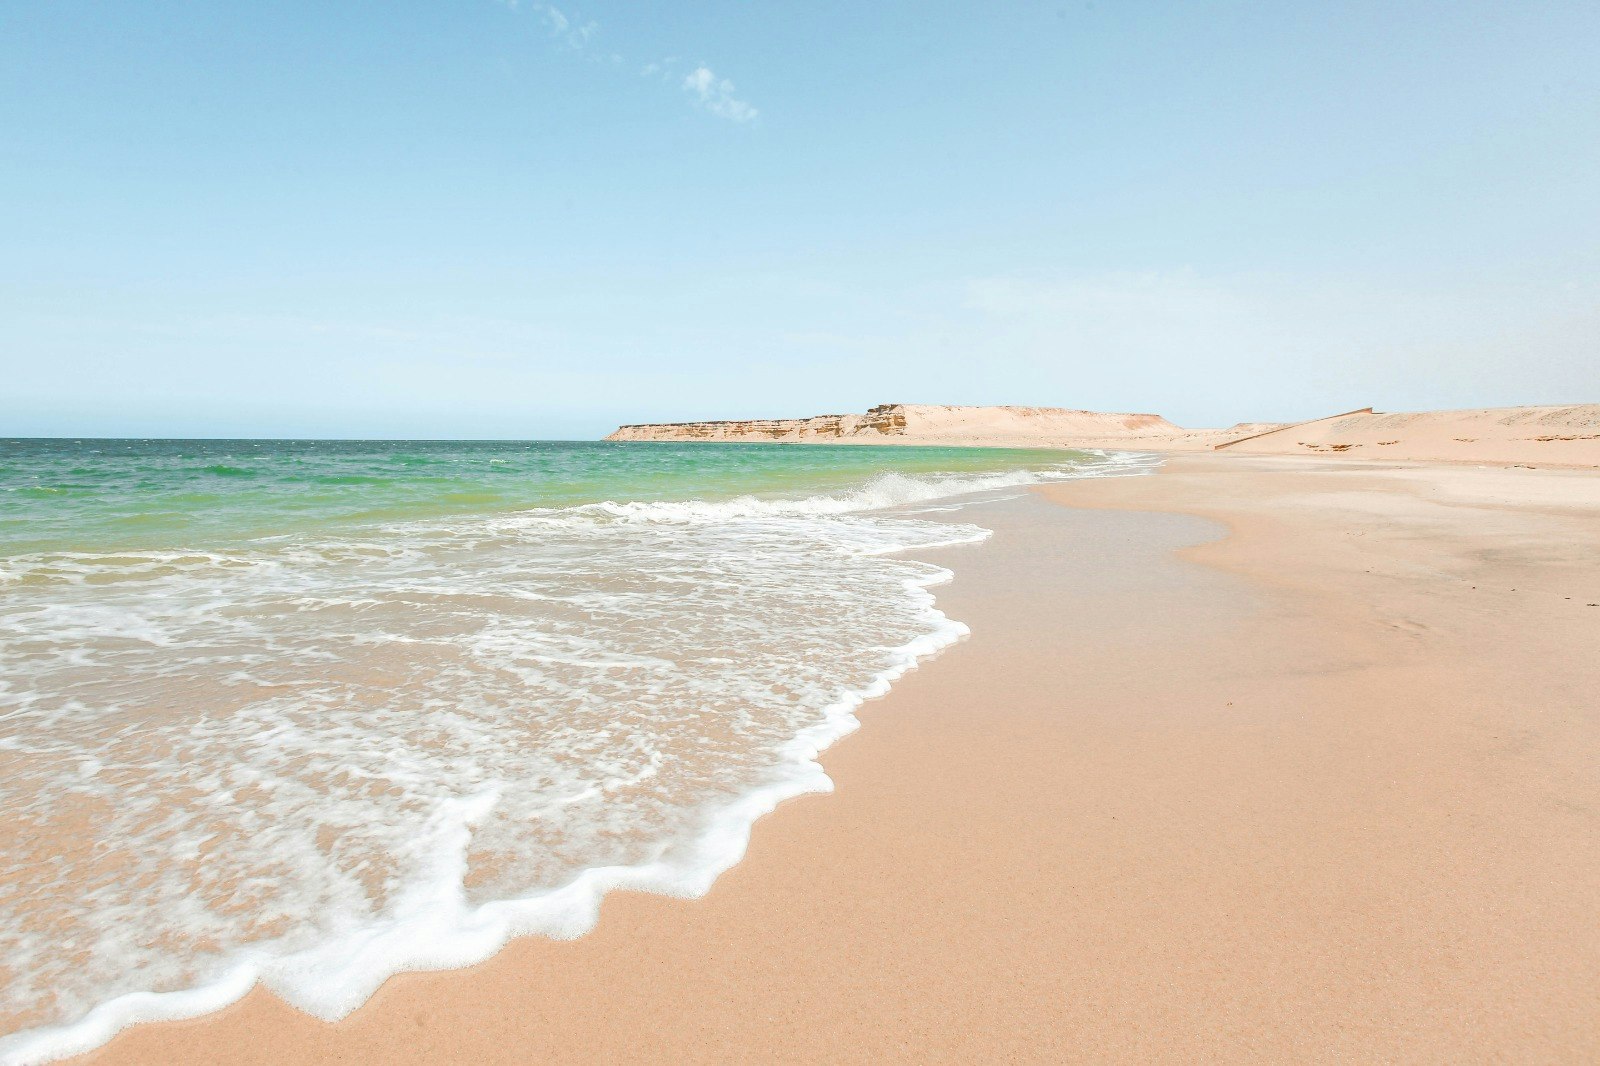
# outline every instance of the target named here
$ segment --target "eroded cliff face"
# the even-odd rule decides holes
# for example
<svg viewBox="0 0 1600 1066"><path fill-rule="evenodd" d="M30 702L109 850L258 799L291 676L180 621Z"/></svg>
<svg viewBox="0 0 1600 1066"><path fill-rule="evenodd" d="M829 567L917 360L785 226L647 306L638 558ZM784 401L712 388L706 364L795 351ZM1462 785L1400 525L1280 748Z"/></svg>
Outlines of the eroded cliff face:
<svg viewBox="0 0 1600 1066"><path fill-rule="evenodd" d="M864 414L822 415L799 419L754 419L622 426L605 439L616 441L767 441L865 443L921 440L1000 439L1015 438L1019 440L1067 435L1126 436L1179 432L1178 428L1160 416L1147 414L1112 414L1045 407L974 407L886 404L871 408Z"/></svg>
<svg viewBox="0 0 1600 1066"><path fill-rule="evenodd" d="M701 440L709 441L838 440L865 435L884 435L904 433L907 423L903 405L879 405L863 415L847 414L820 415L802 419L752 419L660 424L624 425L604 439L617 441L656 441Z"/></svg>

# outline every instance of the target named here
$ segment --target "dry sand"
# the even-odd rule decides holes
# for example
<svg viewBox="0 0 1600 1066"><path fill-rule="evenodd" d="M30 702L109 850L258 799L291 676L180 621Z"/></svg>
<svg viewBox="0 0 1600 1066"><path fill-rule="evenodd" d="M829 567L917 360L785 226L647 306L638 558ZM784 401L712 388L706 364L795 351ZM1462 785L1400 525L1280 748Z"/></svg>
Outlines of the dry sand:
<svg viewBox="0 0 1600 1066"><path fill-rule="evenodd" d="M1343 454L1350 457L1385 460L1418 459L1513 465L1600 467L1600 404L1582 404L1561 406L1390 413L1366 411L1332 417L1262 433L1220 447L1241 454Z"/></svg>
<svg viewBox="0 0 1600 1066"><path fill-rule="evenodd" d="M974 634L863 710L864 728L824 756L838 792L791 802L757 826L749 856L698 902L616 894L591 935L569 943L524 939L470 972L400 976L346 1022L325 1026L262 994L207 1020L138 1027L90 1059L102 1063L753 1061L1594 1061L1600 1058L1600 596L1600 474L1228 457L1175 457L1157 477L1076 483L964 513L998 531L990 544L936 553L958 573L939 601Z"/></svg>

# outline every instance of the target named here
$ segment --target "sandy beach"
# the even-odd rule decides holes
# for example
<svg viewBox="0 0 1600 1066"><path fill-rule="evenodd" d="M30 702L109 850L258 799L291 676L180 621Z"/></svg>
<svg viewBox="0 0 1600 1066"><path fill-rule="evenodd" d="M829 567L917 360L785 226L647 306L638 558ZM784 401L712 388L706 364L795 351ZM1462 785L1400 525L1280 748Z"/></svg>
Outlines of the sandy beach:
<svg viewBox="0 0 1600 1066"><path fill-rule="evenodd" d="M442 4L86 4L15 0L0 15L5 251L0 280L0 1066L488 1066L691 1063L1600 1063L1600 37L1600 4L641 4L511 0Z"/></svg>
<svg viewBox="0 0 1600 1066"><path fill-rule="evenodd" d="M320 1024L260 992L208 1019L133 1028L85 1063L552 1061L1591 1061L1600 1054L1600 779L1592 772L1600 752L1600 476L1591 472L1226 456L1174 456L1156 476L1057 485L972 507L962 514L997 531L989 543L928 553L957 574L938 602L973 633L862 710L863 728L823 756L836 793L793 800L757 825L748 855L700 901L615 893L592 934L571 942L525 938L469 972L401 975L342 1024Z"/></svg>

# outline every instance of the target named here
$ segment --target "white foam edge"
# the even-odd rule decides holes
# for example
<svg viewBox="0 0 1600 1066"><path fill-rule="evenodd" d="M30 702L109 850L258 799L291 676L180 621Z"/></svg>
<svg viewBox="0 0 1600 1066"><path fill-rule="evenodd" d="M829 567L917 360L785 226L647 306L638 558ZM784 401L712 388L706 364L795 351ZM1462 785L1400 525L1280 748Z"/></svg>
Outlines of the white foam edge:
<svg viewBox="0 0 1600 1066"><path fill-rule="evenodd" d="M826 494L797 497L763 497L747 495L721 500L599 502L572 506L556 512L530 511L523 515L547 518L553 513L598 516L621 521L664 522L713 522L744 518L779 517L818 517L895 509L996 490L1082 479L1152 473L1162 460L1154 454L1081 448L1080 452L1099 461L1093 464L1074 463L1045 468L984 472L940 477L934 480L892 471L878 475L859 488L834 495Z"/></svg>
<svg viewBox="0 0 1600 1066"><path fill-rule="evenodd" d="M233 1005L259 984L306 1013L330 1023L347 1016L370 998L387 979L399 973L463 968L489 959L515 937L538 934L557 939L574 939L594 928L605 893L621 888L681 898L701 898L721 874L744 858L754 824L786 800L807 794L832 792L833 783L817 760L823 750L861 726L854 712L865 702L886 695L893 683L921 661L965 637L971 630L939 612L928 589L951 580L950 570L938 568L904 582L929 613L934 629L892 652L890 666L822 711L820 720L781 746L776 777L717 811L700 836L682 848L678 860L588 869L566 885L522 898L469 907L464 903L461 877L470 826L493 806L493 794L483 793L448 803L444 812L455 816L446 834L459 838L426 890L407 897L394 917L316 948L279 958L247 957L207 986L183 991L128 993L98 1005L75 1023L27 1030L0 1039L0 1062L12 1066L48 1062L98 1049L124 1028L140 1023L195 1018ZM914 550L980 542L990 534L916 545Z"/></svg>
<svg viewBox="0 0 1600 1066"><path fill-rule="evenodd" d="M604 895L619 888L690 900L704 896L719 876L744 858L755 823L787 799L833 791L833 783L817 759L825 749L861 727L855 711L866 702L887 694L893 682L933 655L970 634L970 628L940 612L929 589L950 581L954 574L941 566L903 581L929 615L933 630L892 651L890 666L822 711L820 720L780 747L778 775L716 812L703 833L685 846L679 861L590 868L565 885L525 897L467 907L462 878L471 825L494 805L492 791L443 804L439 815L455 817L437 828L456 845L441 856L433 879L407 895L391 918L308 950L281 957L245 952L239 963L208 985L181 991L128 993L99 1004L77 1021L0 1036L0 1066L33 1066L96 1050L128 1026L149 1022L186 1020L210 1014L241 1001L258 984L309 1015L331 1023L348 1016L368 1000L387 979L401 973L460 969L486 961L516 937L539 934L555 939L576 939L595 927ZM1127 453L1101 453L1128 474L1152 473L1160 459ZM980 542L992 535L988 529L971 535L889 549L886 553L913 552Z"/></svg>

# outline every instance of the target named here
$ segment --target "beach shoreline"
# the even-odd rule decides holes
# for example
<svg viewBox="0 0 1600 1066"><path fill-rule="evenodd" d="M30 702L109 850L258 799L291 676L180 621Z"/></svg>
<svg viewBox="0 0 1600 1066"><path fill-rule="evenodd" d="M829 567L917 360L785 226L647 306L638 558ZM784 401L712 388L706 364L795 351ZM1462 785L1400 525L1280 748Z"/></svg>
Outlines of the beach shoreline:
<svg viewBox="0 0 1600 1066"><path fill-rule="evenodd" d="M83 1062L563 1061L914 1060L1584 1059L1600 1051L1600 942L1590 918L1600 904L1594 765L1600 732L1584 696L1600 687L1591 652L1600 634L1600 478L1594 474L1320 460L1174 456L1155 477L1076 482L967 508L960 517L996 530L989 544L924 553L957 575L937 598L973 635L862 709L863 729L822 756L836 793L791 801L757 824L748 855L697 902L614 892L592 934L567 942L523 938L473 970L398 976L345 1022L326 1026L261 993L208 1018L132 1028Z"/></svg>

